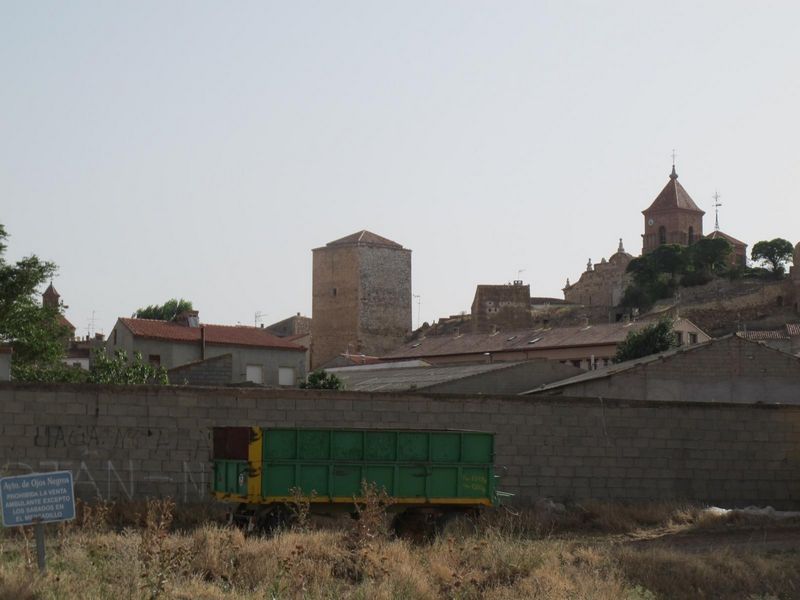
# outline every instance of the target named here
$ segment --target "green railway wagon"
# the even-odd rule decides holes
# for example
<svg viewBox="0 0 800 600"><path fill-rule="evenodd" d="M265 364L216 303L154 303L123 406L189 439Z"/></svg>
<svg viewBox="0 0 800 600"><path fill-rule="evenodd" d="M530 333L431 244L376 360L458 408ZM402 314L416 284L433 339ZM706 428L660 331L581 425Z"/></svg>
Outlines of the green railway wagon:
<svg viewBox="0 0 800 600"><path fill-rule="evenodd" d="M218 500L237 504L237 515L268 517L296 499L297 489L310 502L315 512L345 511L361 500L362 482L367 482L385 490L390 498L393 511L406 514L425 512L436 515L494 505L497 500L494 471L494 435L486 432L442 430L388 430L233 427L214 428L213 465L214 469L213 494Z"/></svg>

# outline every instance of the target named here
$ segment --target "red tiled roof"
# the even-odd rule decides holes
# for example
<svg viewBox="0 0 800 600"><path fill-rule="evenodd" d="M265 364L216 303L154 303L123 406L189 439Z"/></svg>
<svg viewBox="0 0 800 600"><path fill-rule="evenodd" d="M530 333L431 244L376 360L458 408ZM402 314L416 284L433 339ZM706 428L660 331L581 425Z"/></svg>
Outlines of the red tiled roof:
<svg viewBox="0 0 800 600"><path fill-rule="evenodd" d="M393 241L375 234L366 230L362 230L352 234L328 243L325 246L356 245L371 245L384 246L396 248L403 248L403 246Z"/></svg>
<svg viewBox="0 0 800 600"><path fill-rule="evenodd" d="M789 339L787 333L782 330L763 330L761 331L746 331L738 332L739 336L748 340L754 341L767 340L784 340Z"/></svg>
<svg viewBox="0 0 800 600"><path fill-rule="evenodd" d="M75 327L67 318L60 314L58 316L59 325L69 328L73 333L76 329Z"/></svg>
<svg viewBox="0 0 800 600"><path fill-rule="evenodd" d="M677 176L673 166L673 171L669 181L648 209L642 212L647 213L653 211L667 210L676 208L693 211L705 214L694 202L686 191L677 180Z"/></svg>
<svg viewBox="0 0 800 600"><path fill-rule="evenodd" d="M735 246L738 245L746 247L747 244L719 230L716 230L704 237L711 239L721 238L727 240L730 244Z"/></svg>
<svg viewBox="0 0 800 600"><path fill-rule="evenodd" d="M636 331L648 325L653 325L652 321L640 321L632 323L596 324L597 325L531 329L490 333L472 333L456 335L451 334L432 336L408 342L382 358L392 360L403 358L422 358L428 356L439 356L532 350L618 344L625 339L630 331Z"/></svg>
<svg viewBox="0 0 800 600"><path fill-rule="evenodd" d="M201 339L201 328L205 330L206 343L211 344L281 348L292 350L305 351L303 347L281 338L276 337L263 328L244 326L230 326L210 324L203 324L199 327L189 327L166 321L130 318L119 318L120 322L124 324L136 337L141 337L179 342L194 342L199 343Z"/></svg>

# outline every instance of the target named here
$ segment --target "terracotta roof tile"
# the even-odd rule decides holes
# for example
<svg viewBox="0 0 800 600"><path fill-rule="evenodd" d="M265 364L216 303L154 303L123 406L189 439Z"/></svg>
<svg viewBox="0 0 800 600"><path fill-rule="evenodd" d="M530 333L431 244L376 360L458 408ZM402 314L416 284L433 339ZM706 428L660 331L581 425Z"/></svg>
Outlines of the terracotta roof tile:
<svg viewBox="0 0 800 600"><path fill-rule="evenodd" d="M747 246L747 244L719 230L716 230L704 237L711 239L721 238L726 240L732 245L737 246L735 245Z"/></svg>
<svg viewBox="0 0 800 600"><path fill-rule="evenodd" d="M76 329L74 325L64 316L61 314L58 315L58 320L60 325L69 328L73 333Z"/></svg>
<svg viewBox="0 0 800 600"><path fill-rule="evenodd" d="M751 341L770 340L786 340L790 338L784 330L763 330L759 331L746 331L738 332L739 337L741 337Z"/></svg>
<svg viewBox="0 0 800 600"><path fill-rule="evenodd" d="M205 329L206 343L211 344L281 348L293 350L304 351L304 348L285 339L279 338L270 333L263 328L244 326L232 326L209 324L203 324L199 327L190 327L171 322L150 319L120 318L119 320L137 337L141 337L179 342L201 342L201 328Z"/></svg>
<svg viewBox="0 0 800 600"><path fill-rule="evenodd" d="M616 344L623 341L630 331L636 331L653 323L648 320L631 323L597 324L596 325L531 329L493 333L472 333L457 335L451 334L432 336L408 342L381 358L388 359L413 358L494 352L549 348L561 348L582 346Z"/></svg>
<svg viewBox="0 0 800 600"><path fill-rule="evenodd" d="M366 230L362 230L352 234L328 243L325 246L362 245L372 245L398 248L402 249L403 246L393 241L375 234Z"/></svg>
<svg viewBox="0 0 800 600"><path fill-rule="evenodd" d="M673 172L669 181L647 210L642 212L647 213L653 211L667 210L676 208L693 211L705 214L694 202L678 180L673 167Z"/></svg>

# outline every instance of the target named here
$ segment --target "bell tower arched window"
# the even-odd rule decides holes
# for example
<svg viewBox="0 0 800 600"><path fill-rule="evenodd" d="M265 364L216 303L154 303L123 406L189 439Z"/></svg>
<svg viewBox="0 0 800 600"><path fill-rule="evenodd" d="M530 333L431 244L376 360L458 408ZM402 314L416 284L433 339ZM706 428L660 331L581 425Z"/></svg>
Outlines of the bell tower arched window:
<svg viewBox="0 0 800 600"><path fill-rule="evenodd" d="M658 231L659 245L662 245L667 243L666 229L663 225L659 227Z"/></svg>
<svg viewBox="0 0 800 600"><path fill-rule="evenodd" d="M694 236L694 231L693 227L690 226L688 230L688 245L692 245L695 241Z"/></svg>

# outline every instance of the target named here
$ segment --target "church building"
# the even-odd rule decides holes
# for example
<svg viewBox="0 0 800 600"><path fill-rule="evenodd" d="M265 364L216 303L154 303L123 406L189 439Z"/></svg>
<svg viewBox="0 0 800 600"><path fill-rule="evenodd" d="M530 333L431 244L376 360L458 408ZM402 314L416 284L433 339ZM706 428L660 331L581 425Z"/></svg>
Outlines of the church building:
<svg viewBox="0 0 800 600"><path fill-rule="evenodd" d="M703 238L703 217L705 212L700 209L680 183L673 163L668 182L648 208L643 211L644 223L642 254L647 254L662 245L671 244L689 246ZM614 307L618 305L630 280L626 270L633 257L625 252L620 239L619 249L608 261L604 259L594 264L589 260L586 269L577 282L570 284L569 279L563 291L565 299L569 303L590 306ZM730 267L745 267L747 257L747 244L719 230L719 223L717 217L714 231L707 238L722 238L729 242L733 248L730 258ZM717 206L721 206L716 195Z"/></svg>
<svg viewBox="0 0 800 600"><path fill-rule="evenodd" d="M642 212L644 216L643 254L649 253L661 245L668 244L674 244L689 246L703 237L703 218L704 212L695 203L683 187L678 181L678 176L673 165L669 181L649 207Z"/></svg>

